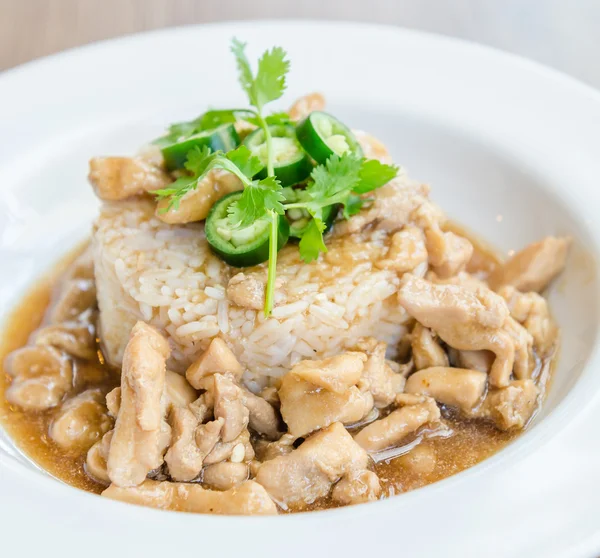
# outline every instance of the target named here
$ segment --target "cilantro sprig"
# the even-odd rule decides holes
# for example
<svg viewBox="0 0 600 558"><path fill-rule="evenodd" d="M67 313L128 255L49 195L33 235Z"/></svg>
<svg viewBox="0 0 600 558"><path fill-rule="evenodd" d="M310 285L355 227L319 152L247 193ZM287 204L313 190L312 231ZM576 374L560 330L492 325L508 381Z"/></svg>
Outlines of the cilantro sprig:
<svg viewBox="0 0 600 558"><path fill-rule="evenodd" d="M347 219L360 211L364 204L369 202L368 193L384 185L397 175L397 167L349 154L331 156L324 165L319 165L314 168L304 190L297 190L292 202L286 201L281 183L275 178L273 140L268 126L291 123L288 113L264 114L265 106L281 97L285 90L289 63L286 52L279 46L263 53L258 62L255 75L245 53L245 44L233 38L231 50L236 59L240 83L252 108L210 110L192 121L173 124L166 135L154 142L160 146L175 142L196 133L241 120L251 123L263 130L266 147L266 160L267 176L259 181L253 178L263 167L261 161L244 145L226 153L196 147L189 152L185 165L186 175L179 178L168 187L154 192L159 199L170 199L166 211L178 208L182 198L197 187L199 182L215 169L225 170L237 176L243 185L242 196L228 207L228 221L232 229L245 228L268 215L270 220L268 273L264 312L267 317L273 308L277 255L278 220L287 210L300 209L308 213L311 218L300 239L299 248L301 258L306 262L315 261L327 248L323 237L326 226L323 217L325 207L341 208L343 217Z"/></svg>

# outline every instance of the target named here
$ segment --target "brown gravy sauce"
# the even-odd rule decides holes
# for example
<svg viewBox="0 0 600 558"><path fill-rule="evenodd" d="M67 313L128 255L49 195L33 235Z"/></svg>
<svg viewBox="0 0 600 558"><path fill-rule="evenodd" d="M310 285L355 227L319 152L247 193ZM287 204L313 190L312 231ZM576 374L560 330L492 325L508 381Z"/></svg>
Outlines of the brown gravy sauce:
<svg viewBox="0 0 600 558"><path fill-rule="evenodd" d="M467 420L448 410L443 410L445 421L453 433L451 437L436 437L422 440L420 447L435 455L435 465L430 472L417 472L400 457L377 463L373 468L380 478L384 495L389 496L424 486L460 472L480 462L503 448L523 431L503 432L483 421ZM81 453L70 453L58 447L48 435L48 428L58 408L39 413L22 411L17 407L8 404L4 397L4 391L10 380L2 368L0 375L0 422L23 453L56 478L76 487L99 494L105 487L88 477L84 467L87 450ZM0 342L0 368L9 353L27 344L28 338L43 321L46 310L51 300L53 289L61 275L68 266L81 252L80 248L65 258L46 276L39 280L8 317L4 325ZM104 364L100 353L96 362L76 362L76 370L84 379L78 392L90 387L101 387L109 390L119 384L119 373ZM452 224L445 228L467 237L473 243L475 251L467 271L489 273L499 264L499 259L491 249L460 227ZM305 507L305 511L335 507L328 497ZM540 382L540 387L547 386L551 375L551 366L544 366L546 379Z"/></svg>

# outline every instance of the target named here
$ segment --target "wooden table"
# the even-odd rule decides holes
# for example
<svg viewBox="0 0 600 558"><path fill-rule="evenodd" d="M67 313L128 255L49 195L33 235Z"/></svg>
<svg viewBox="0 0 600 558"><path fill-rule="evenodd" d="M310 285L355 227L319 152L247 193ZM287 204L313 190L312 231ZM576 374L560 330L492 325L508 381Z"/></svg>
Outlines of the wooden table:
<svg viewBox="0 0 600 558"><path fill-rule="evenodd" d="M600 0L246 0L0 0L0 70L55 52L91 42L121 35L169 26L235 19L286 18L340 19L387 23L442 33L484 43L536 59L565 71L600 88L600 65L597 61L600 50Z"/></svg>

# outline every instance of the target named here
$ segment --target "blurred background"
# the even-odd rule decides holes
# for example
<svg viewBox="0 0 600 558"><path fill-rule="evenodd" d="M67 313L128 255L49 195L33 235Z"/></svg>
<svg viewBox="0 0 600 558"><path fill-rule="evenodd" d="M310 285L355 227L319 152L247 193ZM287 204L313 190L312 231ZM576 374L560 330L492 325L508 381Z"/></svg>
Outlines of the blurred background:
<svg viewBox="0 0 600 558"><path fill-rule="evenodd" d="M172 26L228 20L240 20L274 18L349 20L384 23L429 31L471 40L523 55L559 69L600 88L600 0L56 0L0 0L0 71L36 58L87 43L137 32Z"/></svg>

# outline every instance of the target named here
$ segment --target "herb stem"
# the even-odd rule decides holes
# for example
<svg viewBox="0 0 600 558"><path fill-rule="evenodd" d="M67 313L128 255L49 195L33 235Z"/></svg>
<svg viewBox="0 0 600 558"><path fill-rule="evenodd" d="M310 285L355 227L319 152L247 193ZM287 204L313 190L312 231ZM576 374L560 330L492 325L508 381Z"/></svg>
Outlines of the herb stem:
<svg viewBox="0 0 600 558"><path fill-rule="evenodd" d="M274 211L270 211L271 219L269 242L269 258L267 284L265 294L265 301L264 312L265 318L269 316L273 308L276 272L278 240L278 215ZM275 176L272 146L272 137L269 128L259 109L257 117L260 124L264 132L267 152L267 175L271 177Z"/></svg>

